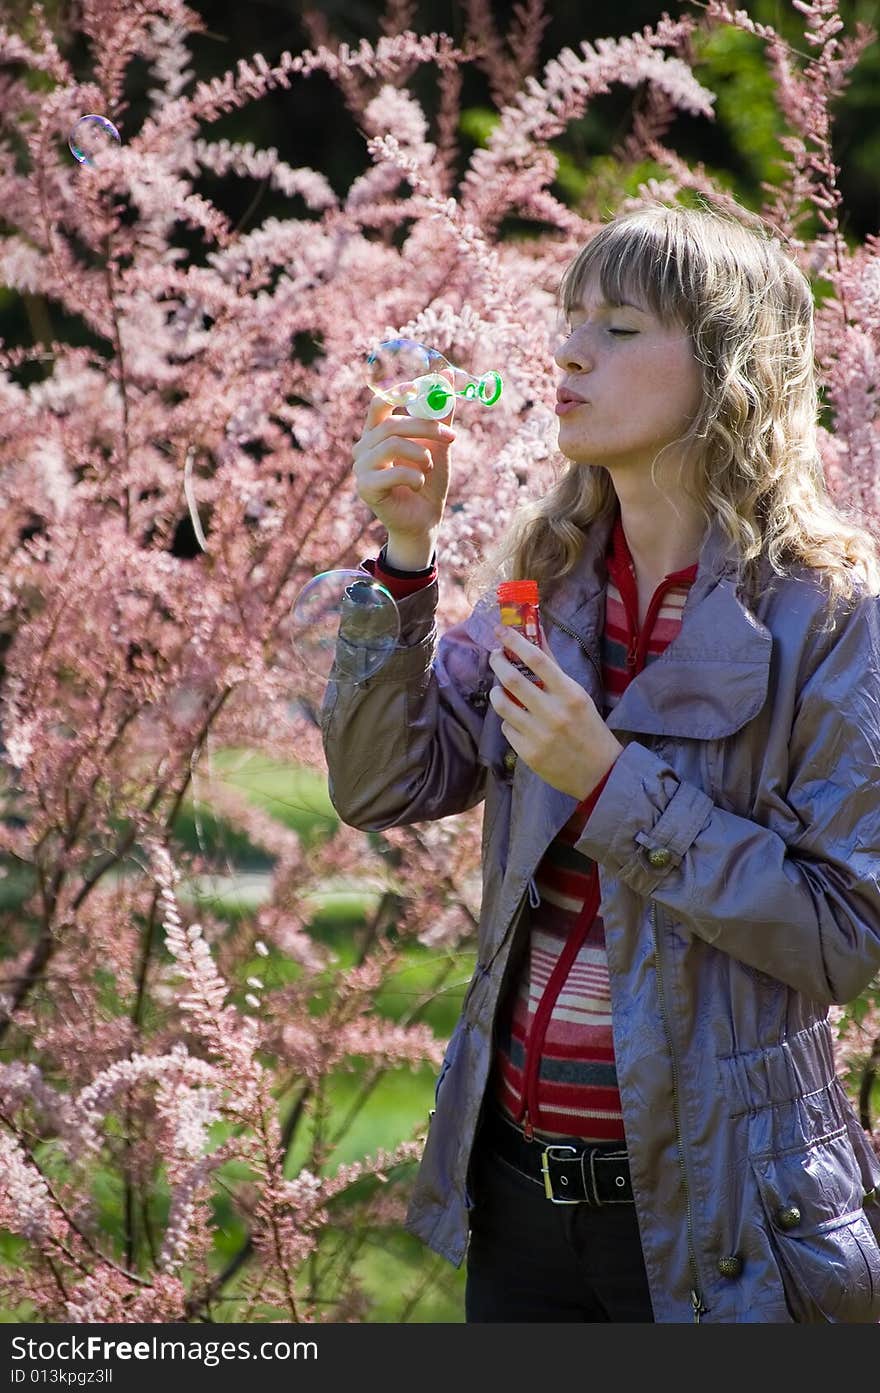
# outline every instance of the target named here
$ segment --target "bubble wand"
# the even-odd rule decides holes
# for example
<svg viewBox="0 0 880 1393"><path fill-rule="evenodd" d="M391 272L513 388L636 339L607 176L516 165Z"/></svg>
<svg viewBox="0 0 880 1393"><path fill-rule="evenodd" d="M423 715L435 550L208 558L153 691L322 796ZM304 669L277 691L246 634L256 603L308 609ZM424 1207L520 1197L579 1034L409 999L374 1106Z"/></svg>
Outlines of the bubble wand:
<svg viewBox="0 0 880 1393"><path fill-rule="evenodd" d="M366 380L373 392L391 405L403 407L410 416L425 419L438 419L448 414L456 397L491 407L498 401L502 392L502 377L496 370L490 370L477 377L452 364L437 350L411 339L398 338L384 341L370 352L366 361Z"/></svg>

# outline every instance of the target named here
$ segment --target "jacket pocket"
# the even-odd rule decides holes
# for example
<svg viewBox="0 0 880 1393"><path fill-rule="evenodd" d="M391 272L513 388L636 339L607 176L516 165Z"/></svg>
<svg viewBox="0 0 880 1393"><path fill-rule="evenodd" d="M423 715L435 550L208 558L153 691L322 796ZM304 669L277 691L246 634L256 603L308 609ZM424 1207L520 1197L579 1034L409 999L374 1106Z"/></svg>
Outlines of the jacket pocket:
<svg viewBox="0 0 880 1393"><path fill-rule="evenodd" d="M864 1194L860 1172L844 1127L838 1132L798 1151L751 1157L751 1167L757 1183L768 1236L791 1314L796 1323L875 1323L880 1321L880 1249L863 1208Z"/></svg>

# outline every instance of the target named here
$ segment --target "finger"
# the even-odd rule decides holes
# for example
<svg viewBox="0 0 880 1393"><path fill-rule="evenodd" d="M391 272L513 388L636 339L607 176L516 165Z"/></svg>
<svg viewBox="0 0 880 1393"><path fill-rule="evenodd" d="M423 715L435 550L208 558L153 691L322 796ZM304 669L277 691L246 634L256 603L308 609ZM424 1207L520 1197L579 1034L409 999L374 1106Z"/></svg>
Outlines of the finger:
<svg viewBox="0 0 880 1393"><path fill-rule="evenodd" d="M394 435L403 438L423 439L432 443L450 444L455 433L441 420L426 419L404 415L393 415L384 418L370 431L365 430L362 438L372 445L376 441L386 439Z"/></svg>
<svg viewBox="0 0 880 1393"><path fill-rule="evenodd" d="M417 491L423 489L425 482L425 475L418 470L396 465L380 471L375 489L370 489L362 483L361 495L368 503L372 497L383 498L396 486L403 485ZM369 497L364 496L369 493Z"/></svg>
<svg viewBox="0 0 880 1393"><path fill-rule="evenodd" d="M501 645L520 659L536 677L540 677L546 669L547 655L533 643L531 638L523 638L520 631L502 624L496 631L496 636Z"/></svg>
<svg viewBox="0 0 880 1393"><path fill-rule="evenodd" d="M511 662L502 649L496 649L491 651L488 662L490 668L501 683L507 685L513 673L519 675L519 669Z"/></svg>
<svg viewBox="0 0 880 1393"><path fill-rule="evenodd" d="M367 504L386 498L397 485L403 484L419 490L424 487L429 472L425 469L399 462L395 462L382 467L364 471L355 470L358 492Z"/></svg>
<svg viewBox="0 0 880 1393"><path fill-rule="evenodd" d="M520 660L511 653L498 648L490 653L489 665L495 676L499 685L499 691L502 687L508 696L512 696L519 705L536 712L542 709L546 688L542 682L528 670L524 670L519 664Z"/></svg>
<svg viewBox="0 0 880 1393"><path fill-rule="evenodd" d="M513 697L527 710L539 709L542 698L541 689L524 673L507 659L501 652L491 654L489 662L490 667L494 672L500 686L492 689Z"/></svg>
<svg viewBox="0 0 880 1393"><path fill-rule="evenodd" d="M516 719L518 715L521 719L524 712L528 712L528 708L522 703L515 699L512 694L501 686L494 686L490 689L489 698L490 704L503 722L507 722L512 728L516 729Z"/></svg>
<svg viewBox="0 0 880 1393"><path fill-rule="evenodd" d="M383 421L392 414L393 406L374 393L369 404L365 419L365 430L370 429Z"/></svg>
<svg viewBox="0 0 880 1393"><path fill-rule="evenodd" d="M526 666L538 676L542 676L556 666L555 659L549 651L538 647L535 643L525 637L516 629L510 626L499 626L495 632L501 644L523 661Z"/></svg>
<svg viewBox="0 0 880 1393"><path fill-rule="evenodd" d="M358 478L363 478L371 472L382 471L393 466L400 460L406 460L428 473L433 467L433 459L428 449L414 441L403 439L384 440L358 457L353 470Z"/></svg>

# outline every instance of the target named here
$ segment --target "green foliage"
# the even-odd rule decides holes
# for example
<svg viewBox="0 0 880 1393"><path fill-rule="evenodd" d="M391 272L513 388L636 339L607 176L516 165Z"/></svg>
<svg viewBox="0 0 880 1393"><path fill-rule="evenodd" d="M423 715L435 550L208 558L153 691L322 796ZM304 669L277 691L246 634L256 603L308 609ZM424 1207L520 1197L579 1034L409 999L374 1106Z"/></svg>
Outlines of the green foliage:
<svg viewBox="0 0 880 1393"><path fill-rule="evenodd" d="M280 822L296 831L307 846L333 833L339 827L339 819L331 803L325 779L306 768L270 760L263 755L250 750L226 749L212 756L212 776L245 791L252 802L269 813Z"/></svg>
<svg viewBox="0 0 880 1393"><path fill-rule="evenodd" d="M757 37L731 27L721 27L695 37L695 49L699 59L700 80L717 94L716 108L718 120L725 127L744 173L750 182L778 182L786 155L778 139L786 131L775 96L774 82L764 55L764 42Z"/></svg>

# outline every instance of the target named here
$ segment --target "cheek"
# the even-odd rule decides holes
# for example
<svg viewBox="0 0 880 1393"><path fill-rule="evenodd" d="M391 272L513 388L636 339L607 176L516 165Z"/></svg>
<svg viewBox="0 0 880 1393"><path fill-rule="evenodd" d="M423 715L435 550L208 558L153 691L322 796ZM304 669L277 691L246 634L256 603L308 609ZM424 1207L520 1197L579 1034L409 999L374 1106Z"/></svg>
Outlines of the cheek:
<svg viewBox="0 0 880 1393"><path fill-rule="evenodd" d="M657 366L656 371L643 386L647 386L651 396L659 411L672 423L684 419L691 420L698 410L702 401L703 393L702 380L697 366L692 361L677 365L668 362Z"/></svg>

